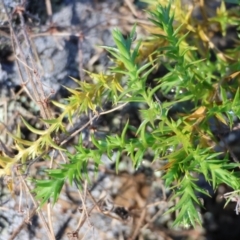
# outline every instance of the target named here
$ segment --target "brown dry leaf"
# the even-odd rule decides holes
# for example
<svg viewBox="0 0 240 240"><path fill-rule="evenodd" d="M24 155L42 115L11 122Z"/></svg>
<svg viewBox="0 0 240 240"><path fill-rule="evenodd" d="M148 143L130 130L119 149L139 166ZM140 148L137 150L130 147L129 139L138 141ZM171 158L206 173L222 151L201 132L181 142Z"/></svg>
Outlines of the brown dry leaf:
<svg viewBox="0 0 240 240"><path fill-rule="evenodd" d="M175 161L176 160L173 159L169 160L169 162L163 166L158 169L157 171L166 171L171 168Z"/></svg>
<svg viewBox="0 0 240 240"><path fill-rule="evenodd" d="M204 31L205 30L201 27L203 26L198 25L197 31L199 36L202 41L207 43L210 49L213 49L219 58L225 62L228 62L228 60L234 61L234 59L220 51L214 44Z"/></svg>
<svg viewBox="0 0 240 240"><path fill-rule="evenodd" d="M225 78L226 81L230 81L236 77L240 74L240 71L236 71L238 72L235 72L231 74Z"/></svg>
<svg viewBox="0 0 240 240"><path fill-rule="evenodd" d="M200 37L202 41L209 43L210 41L209 37L206 35L203 29L199 24L197 30L197 31L199 35L199 37Z"/></svg>
<svg viewBox="0 0 240 240"><path fill-rule="evenodd" d="M201 136L200 138L200 142L199 145L201 145L203 147L215 147L216 144L215 143L211 138L209 135L205 134L202 132L200 132Z"/></svg>
<svg viewBox="0 0 240 240"><path fill-rule="evenodd" d="M164 46L165 44L165 40L162 40L156 39L148 42L142 42L140 47L139 50L139 55L136 62L141 62L146 59L147 59L148 57L149 61L153 62L154 56L157 53L153 53L160 47L158 46Z"/></svg>
<svg viewBox="0 0 240 240"><path fill-rule="evenodd" d="M119 182L120 181L122 182L121 187L118 192L118 194L114 200L114 204L121 206L127 209L138 209L143 207L146 205L147 197L149 196L150 188L149 184L147 183L146 176L142 173L137 174L132 176L126 173L125 173L120 176Z"/></svg>
<svg viewBox="0 0 240 240"><path fill-rule="evenodd" d="M144 28L148 33L153 34L159 34L165 36L166 36L165 32L158 27L154 26L155 25L140 24L140 26Z"/></svg>
<svg viewBox="0 0 240 240"><path fill-rule="evenodd" d="M192 121L193 120L199 120L205 118L206 114L206 107L204 106L199 107L195 112L194 112L185 119Z"/></svg>

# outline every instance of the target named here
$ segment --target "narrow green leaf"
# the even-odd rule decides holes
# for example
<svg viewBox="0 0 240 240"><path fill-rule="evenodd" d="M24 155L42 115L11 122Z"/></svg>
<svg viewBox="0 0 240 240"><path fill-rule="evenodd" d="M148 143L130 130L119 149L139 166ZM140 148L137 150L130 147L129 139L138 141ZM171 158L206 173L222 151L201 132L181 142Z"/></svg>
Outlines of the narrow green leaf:
<svg viewBox="0 0 240 240"><path fill-rule="evenodd" d="M49 131L47 130L40 130L36 129L29 124L22 116L21 118L24 124L31 132L39 135L43 135L47 133Z"/></svg>

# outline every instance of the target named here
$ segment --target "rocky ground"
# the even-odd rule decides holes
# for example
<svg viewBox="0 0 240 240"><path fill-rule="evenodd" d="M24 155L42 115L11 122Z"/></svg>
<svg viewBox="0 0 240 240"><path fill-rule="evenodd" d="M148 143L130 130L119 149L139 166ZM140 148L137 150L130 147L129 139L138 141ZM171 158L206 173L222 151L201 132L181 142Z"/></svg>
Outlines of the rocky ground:
<svg viewBox="0 0 240 240"><path fill-rule="evenodd" d="M175 215L162 215L175 202L170 202L171 192L165 188L160 173L153 170L160 167L157 162L151 164L151 152L144 161L142 168L135 171L132 167L128 156L122 156L118 175L115 171L115 164L103 155L104 164L96 177L90 165L91 182L85 182L84 187L81 193L73 186L66 185L59 201L52 210L52 216L53 228L57 239L110 239L127 239L178 240L183 239L210 240L239 239L240 233L239 225L240 219L233 210L235 205L230 203L227 208L223 210L224 200L220 197L227 190L227 186L221 186L216 193L212 192L212 198L204 198L205 209L199 210L202 214L204 223L203 227L185 230L171 227ZM5 4L9 13L13 13L14 9L23 12L31 42L32 51L39 66L39 71L46 95L53 99L58 100L66 97L67 93L61 85L73 87L75 83L68 76L80 79L87 78L83 68L94 72L105 71L111 63L106 52L97 46L104 45L113 46L111 30L116 27L120 28L123 33L127 35L136 20L143 22L147 21L144 11L144 4L137 1L125 0L118 1L110 0L51 0L51 9L45 0L31 1L23 1L22 5L16 0L4 0ZM0 124L1 140L7 146L11 145L11 140L4 131L6 124L9 131L13 130L19 121L17 112L29 119L30 123L35 123L39 110L30 100L29 96L22 90L23 80L27 78L27 73L20 78L18 73L13 49L11 43L11 35L4 8L0 5L0 121L5 124ZM42 221L35 212L33 204L28 194L24 192L24 203L19 202L21 190L19 185L14 190L14 194L10 194L6 186L6 178L2 178L0 190L0 240L13 239L49 239ZM125 109L107 117L99 119L98 125L109 131L118 131L122 122L129 118L133 125L137 125L139 121L136 106L132 105ZM37 162L31 169L31 175L38 174L45 166L46 162ZM13 27L20 33L21 21L16 18L13 22ZM26 43L22 40L23 36L19 34L19 38L23 48L27 51ZM199 176L199 184L207 188L205 181ZM138 37L144 35L144 31L138 27ZM25 136L30 139L35 137L26 131ZM213 7L220 3L213 0ZM71 234L78 229L78 236ZM32 91L30 83L27 88ZM47 210L43 208L44 215ZM26 56L32 54L27 52Z"/></svg>

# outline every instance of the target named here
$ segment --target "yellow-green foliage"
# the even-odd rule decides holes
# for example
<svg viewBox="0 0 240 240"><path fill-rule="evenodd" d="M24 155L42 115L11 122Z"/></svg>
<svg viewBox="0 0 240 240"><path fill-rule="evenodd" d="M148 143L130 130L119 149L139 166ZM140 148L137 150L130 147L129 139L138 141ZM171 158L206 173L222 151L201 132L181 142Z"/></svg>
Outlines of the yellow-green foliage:
<svg viewBox="0 0 240 240"><path fill-rule="evenodd" d="M0 174L10 174L10 166L20 161L24 163L32 160L42 154L46 159L50 150L68 151L53 138L59 131L66 133L64 118L72 123L74 115L87 113L91 111L95 120L99 115L108 114L104 110L103 102L107 100L116 108L132 102L144 103L145 109L138 111L142 118L141 124L134 130L136 136L133 140L126 137L127 128L135 129L127 123L119 135L113 135L109 133L106 139L97 140L92 135L92 142L96 148L84 148L81 137L76 147L76 154L67 153L68 162L55 169L50 169L45 172L45 180L36 180L36 198L40 200L42 204L51 198L56 202L65 181L80 183L83 178L87 178L87 165L90 159L94 161L96 169L101 162L101 154L108 154L110 160L116 152L116 171L122 151L126 152L132 160L133 164L136 168L140 166L146 152L150 150L154 153L154 161L168 160L168 163L161 168L167 187L173 188L173 198L181 199L169 211L179 211L174 224L193 225L202 222L195 205L202 205L195 193L209 194L196 184L197 179L193 177L197 174L203 174L207 181L215 188L223 182L237 191L240 187L240 180L238 171L233 171L239 164L230 162L227 153L224 159L219 158L219 153L214 150L217 140L211 130L210 121L212 119L219 123L233 127L233 118L240 118L240 102L239 89L240 57L239 39L235 41L237 45L221 52L210 39L216 29L226 36L227 25L240 26L240 11L226 10L223 1L220 8L216 12L216 17L207 18L207 9L202 5L202 21L192 17L193 7L181 6L181 0L171 1L149 1L149 20L151 24L141 26L151 35L142 40L134 41L135 26L126 40L118 29L112 31L116 47L104 47L111 55L114 63L107 73L88 73L93 82L80 82L75 79L79 86L75 89L66 88L71 94L64 104L53 102L62 111L56 119L43 120L49 127L45 130L39 130L34 128L23 119L23 122L28 129L39 136L35 142L22 140L20 130L17 136L10 135L15 139L15 147L18 151L17 155L12 158L5 156L0 157L0 165L4 169ZM168 73L150 80L155 83L152 87L148 83L149 77L160 66L164 66ZM181 111L175 111L175 115L170 115L169 110L182 106ZM168 100L158 100L159 94ZM214 63L211 59L212 54L215 58ZM182 107L185 103L191 107Z"/></svg>

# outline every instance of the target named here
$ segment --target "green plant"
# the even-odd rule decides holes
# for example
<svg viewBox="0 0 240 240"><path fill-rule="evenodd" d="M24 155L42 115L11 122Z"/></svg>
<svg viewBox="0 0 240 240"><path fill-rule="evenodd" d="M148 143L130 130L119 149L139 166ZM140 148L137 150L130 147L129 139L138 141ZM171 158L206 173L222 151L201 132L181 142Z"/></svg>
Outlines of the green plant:
<svg viewBox="0 0 240 240"><path fill-rule="evenodd" d="M168 212L179 211L174 224L187 226L201 223L201 218L197 210L196 205L202 206L197 194L201 193L208 196L208 192L197 185L198 175L203 174L206 180L216 189L219 184L225 183L236 191L240 188L239 168L239 163L232 163L227 153L223 158L222 153L216 152L214 148L218 141L211 128L211 120L218 126L224 125L232 127L234 123L234 117L240 118L239 107L240 103L238 83L239 79L239 47L224 53L217 49L205 32L213 21L225 34L227 24L240 24L240 15L231 17L222 4L218 17L212 18L203 24L199 23L191 17L191 9L186 15L186 10L179 9L174 13L171 7L173 3L166 6L161 5L153 6L149 13L152 27L143 26L152 34L148 39L134 42L135 26L128 37L124 38L119 30L113 30L113 36L116 47L104 47L112 55L114 64L106 75L89 73L93 83L75 81L80 85L77 89L68 89L71 94L66 104L52 102L63 111L58 118L42 121L49 126L46 130L37 130L23 120L24 124L30 131L39 135L37 141L33 142L22 140L20 130L16 136L12 135L15 140L18 153L14 158L1 158L2 162L8 162L8 165L1 164L5 169L5 173L9 173L10 166L21 159L22 163L33 160L40 155L44 158L48 158L48 153L54 149L58 151L65 151L69 162L47 170L44 179L34 179L36 198L43 204L50 199L56 202L65 181L74 182L81 188L82 180L88 177L87 167L90 159L94 162L96 170L101 162L101 156L106 153L111 160L115 154L117 171L121 153L126 153L132 160L134 166L138 168L141 164L144 155L150 150L154 153L152 161L162 161L165 165L158 171L163 171L166 184L173 192L173 199L179 198L175 206L171 207ZM62 120L66 118L72 123L72 116L76 114L85 114L92 110L93 114L91 121L110 112L102 110L106 99L114 106L111 112L130 103L142 103L144 107L139 112L143 121L136 129L127 122L120 135L109 135L104 139L97 139L92 133L91 138L94 148L84 147L81 135L79 142L75 147L76 154L68 153L64 147L65 140L59 143L53 137L59 132L67 133ZM162 65L168 71L164 76L151 79L151 74ZM127 138L126 133L129 128L135 133L135 138ZM230 74L226 78L226 67ZM213 54L216 59L212 61ZM22 172L26 171L23 167Z"/></svg>

